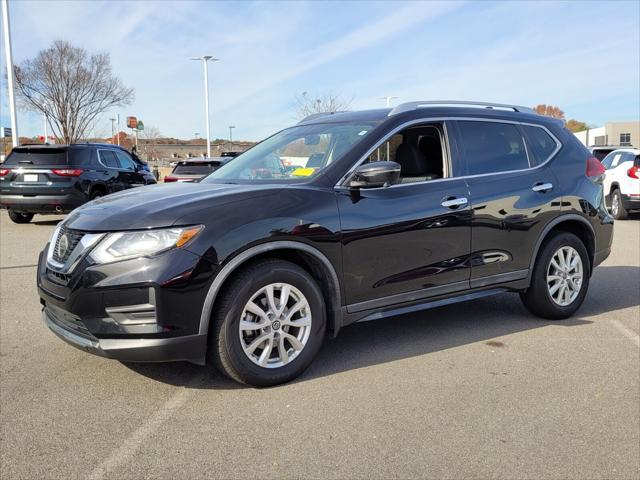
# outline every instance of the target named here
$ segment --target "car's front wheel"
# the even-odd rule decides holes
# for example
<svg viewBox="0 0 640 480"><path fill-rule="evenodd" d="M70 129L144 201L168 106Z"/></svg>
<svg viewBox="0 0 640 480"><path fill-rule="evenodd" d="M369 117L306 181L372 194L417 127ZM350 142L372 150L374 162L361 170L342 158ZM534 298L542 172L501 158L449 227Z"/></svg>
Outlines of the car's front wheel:
<svg viewBox="0 0 640 480"><path fill-rule="evenodd" d="M29 223L32 219L33 219L34 215L33 213L26 213L16 212L12 210L8 210L8 214L10 218L14 223L23 224Z"/></svg>
<svg viewBox="0 0 640 480"><path fill-rule="evenodd" d="M576 235L566 232L556 234L543 245L539 252L532 275L530 287L520 294L525 307L534 314L541 317L554 320L567 318L574 314L581 305L586 295L590 276L590 264L587 251L583 243Z"/></svg>
<svg viewBox="0 0 640 480"><path fill-rule="evenodd" d="M235 274L223 291L220 300L216 302L208 350L209 358L224 374L240 382L259 387L271 386L289 381L301 374L310 364L320 347L324 338L326 322L325 306L320 288L311 275L299 266L286 261L271 259L259 262L246 268Z"/></svg>

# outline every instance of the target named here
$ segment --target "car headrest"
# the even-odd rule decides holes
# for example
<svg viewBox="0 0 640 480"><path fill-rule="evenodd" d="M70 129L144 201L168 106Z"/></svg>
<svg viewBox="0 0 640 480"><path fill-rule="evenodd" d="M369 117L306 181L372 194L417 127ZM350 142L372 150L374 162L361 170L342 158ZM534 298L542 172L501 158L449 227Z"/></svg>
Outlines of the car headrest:
<svg viewBox="0 0 640 480"><path fill-rule="evenodd" d="M441 143L439 138L428 136L423 136L419 142L419 148L422 153L428 160L434 158L438 159L442 157L442 148Z"/></svg>
<svg viewBox="0 0 640 480"><path fill-rule="evenodd" d="M411 177L422 176L427 173L427 165L423 155L413 143L403 143L396 149L396 157L395 161L401 165L401 175L404 177Z"/></svg>

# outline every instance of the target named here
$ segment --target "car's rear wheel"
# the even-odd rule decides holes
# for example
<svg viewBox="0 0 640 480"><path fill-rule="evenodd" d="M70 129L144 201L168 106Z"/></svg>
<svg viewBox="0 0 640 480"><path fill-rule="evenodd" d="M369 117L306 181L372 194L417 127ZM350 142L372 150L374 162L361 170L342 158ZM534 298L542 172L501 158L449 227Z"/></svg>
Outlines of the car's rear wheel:
<svg viewBox="0 0 640 480"><path fill-rule="evenodd" d="M33 213L26 213L16 212L12 210L8 210L8 214L10 218L14 223L23 224L29 223L32 219L33 219L34 215Z"/></svg>
<svg viewBox="0 0 640 480"><path fill-rule="evenodd" d="M617 220L622 220L627 218L628 214L627 210L624 208L623 203L622 196L619 189L613 191L611 198L611 213L613 217Z"/></svg>
<svg viewBox="0 0 640 480"><path fill-rule="evenodd" d="M582 241L574 234L563 232L555 235L541 247L532 275L530 287L519 295L527 309L536 315L544 318L556 320L567 318L574 314L581 305L585 297L588 288L590 273L590 265L587 251Z"/></svg>
<svg viewBox="0 0 640 480"><path fill-rule="evenodd" d="M301 267L286 261L272 259L259 262L240 271L232 279L221 295L220 301L216 302L208 351L209 359L227 376L240 382L260 387L270 386L289 381L301 374L310 364L320 347L324 338L326 322L325 307L321 291L314 279Z"/></svg>
<svg viewBox="0 0 640 480"><path fill-rule="evenodd" d="M90 200L92 200L103 197L104 196L104 192L103 191L99 189L96 189L92 191L90 196Z"/></svg>

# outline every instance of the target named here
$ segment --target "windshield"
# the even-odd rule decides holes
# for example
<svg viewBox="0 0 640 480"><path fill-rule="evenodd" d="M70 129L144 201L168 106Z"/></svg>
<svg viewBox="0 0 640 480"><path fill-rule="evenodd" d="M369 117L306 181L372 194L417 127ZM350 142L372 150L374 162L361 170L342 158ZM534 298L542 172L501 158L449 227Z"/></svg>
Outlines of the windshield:
<svg viewBox="0 0 640 480"><path fill-rule="evenodd" d="M239 156L207 177L203 182L248 181L264 181L281 180L294 182L306 180L316 175L329 165L339 159L370 132L378 123L372 122L346 124L334 123L297 126L284 130L265 140Z"/></svg>

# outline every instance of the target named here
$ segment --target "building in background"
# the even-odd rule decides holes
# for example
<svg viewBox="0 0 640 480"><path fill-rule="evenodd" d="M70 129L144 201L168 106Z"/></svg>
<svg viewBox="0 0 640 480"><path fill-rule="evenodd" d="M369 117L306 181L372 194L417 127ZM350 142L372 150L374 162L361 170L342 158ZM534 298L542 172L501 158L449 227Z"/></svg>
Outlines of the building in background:
<svg viewBox="0 0 640 480"><path fill-rule="evenodd" d="M636 147L640 146L640 121L632 121L628 122L608 122L603 126L575 133L575 136L587 147L608 145L623 146L632 146Z"/></svg>

